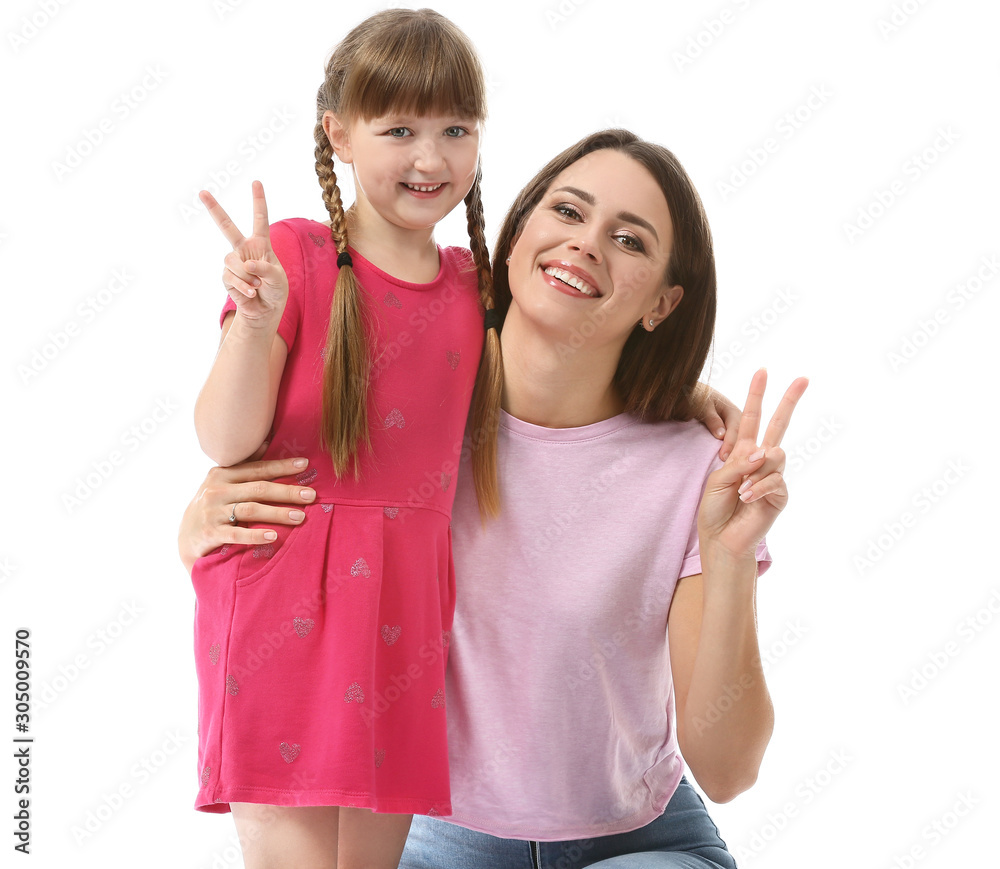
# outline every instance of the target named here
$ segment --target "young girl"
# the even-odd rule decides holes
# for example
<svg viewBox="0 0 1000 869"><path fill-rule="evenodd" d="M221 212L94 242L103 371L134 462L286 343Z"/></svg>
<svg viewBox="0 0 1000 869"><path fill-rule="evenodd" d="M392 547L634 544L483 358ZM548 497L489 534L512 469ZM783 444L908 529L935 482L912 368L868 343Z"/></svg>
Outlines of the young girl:
<svg viewBox="0 0 1000 869"><path fill-rule="evenodd" d="M483 345L484 309L492 308L492 288L479 191L479 126L485 115L485 78L471 43L450 21L429 10L388 10L363 21L333 50L317 100L316 167L330 223L291 218L268 227L263 188L254 182L254 235L244 238L209 193L201 197L234 249L226 258L223 342L196 407L196 428L205 453L222 465L240 462L268 439L267 457L309 456L309 470L297 479L316 493L300 526L256 547L223 547L199 561L193 572L197 601L195 640L200 691L199 810L233 813L248 866L396 866L413 813L450 814L443 676L455 598L449 522L459 455L477 371L485 404L495 403L500 381L496 330ZM472 250L436 247L433 226L465 199ZM332 155L353 169L357 202L344 212ZM488 473L476 473L485 511L496 510L496 491ZM247 518L234 503L230 522ZM492 456L483 455L479 467L492 468Z"/></svg>

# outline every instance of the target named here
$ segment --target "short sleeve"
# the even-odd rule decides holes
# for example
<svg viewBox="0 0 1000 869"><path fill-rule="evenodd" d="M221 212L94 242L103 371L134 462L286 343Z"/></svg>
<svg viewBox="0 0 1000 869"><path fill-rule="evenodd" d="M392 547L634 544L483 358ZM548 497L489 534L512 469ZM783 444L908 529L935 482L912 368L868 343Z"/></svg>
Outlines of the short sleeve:
<svg viewBox="0 0 1000 869"><path fill-rule="evenodd" d="M296 231L285 221L280 221L270 226L270 237L272 249L286 273L289 283L289 292L285 307L277 332L285 342L288 348L292 347L298 330L305 291L303 254ZM228 312L236 311L236 305L228 295L220 316L220 328Z"/></svg>
<svg viewBox="0 0 1000 869"><path fill-rule="evenodd" d="M699 544L696 527L693 534L693 541L690 543L683 562L679 578L702 573ZM764 538L758 545L756 551L757 571L759 576L763 575L771 565L772 559Z"/></svg>
<svg viewBox="0 0 1000 869"><path fill-rule="evenodd" d="M701 573L702 569L700 557L700 549L697 525L698 512L696 509L679 577L680 578ZM758 576L763 575L771 565L772 560L764 538L758 545L756 551L757 570ZM722 462L716 455L708 472L709 473L722 466Z"/></svg>

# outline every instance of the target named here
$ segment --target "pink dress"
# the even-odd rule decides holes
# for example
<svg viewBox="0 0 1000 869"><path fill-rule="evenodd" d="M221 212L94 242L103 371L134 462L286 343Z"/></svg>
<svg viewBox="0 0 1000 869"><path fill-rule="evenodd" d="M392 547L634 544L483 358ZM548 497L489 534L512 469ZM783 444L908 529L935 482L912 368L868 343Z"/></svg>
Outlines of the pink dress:
<svg viewBox="0 0 1000 869"><path fill-rule="evenodd" d="M455 596L450 519L465 424L482 347L483 327L472 255L462 248L439 248L441 268L435 281L416 285L387 275L352 250L354 267L371 314L375 356L369 414L373 450L362 462L361 480L337 477L319 441L323 352L338 266L328 227L306 219L290 219L271 226L271 244L289 277L289 299L278 331L289 348L266 458L307 456L311 465L296 481L314 488L318 496L298 528L278 527L278 540L262 547L225 546L198 560L192 573L196 594L195 653L199 684L199 790L195 807L207 812L227 812L231 801L293 806L318 805L355 806L386 813L451 814L445 716L445 669Z"/></svg>

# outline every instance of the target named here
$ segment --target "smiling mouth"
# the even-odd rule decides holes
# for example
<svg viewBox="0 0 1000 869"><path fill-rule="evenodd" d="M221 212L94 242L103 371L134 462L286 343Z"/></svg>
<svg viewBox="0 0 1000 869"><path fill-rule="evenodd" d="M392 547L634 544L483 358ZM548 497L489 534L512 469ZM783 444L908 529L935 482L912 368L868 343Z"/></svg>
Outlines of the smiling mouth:
<svg viewBox="0 0 1000 869"><path fill-rule="evenodd" d="M434 192L444 186L444 183L441 183L433 185L418 185L405 182L401 182L406 188L416 191L425 193Z"/></svg>
<svg viewBox="0 0 1000 869"><path fill-rule="evenodd" d="M594 287L579 278L564 270L554 267L548 267L544 269L544 273L554 278L588 296L597 298L601 295Z"/></svg>

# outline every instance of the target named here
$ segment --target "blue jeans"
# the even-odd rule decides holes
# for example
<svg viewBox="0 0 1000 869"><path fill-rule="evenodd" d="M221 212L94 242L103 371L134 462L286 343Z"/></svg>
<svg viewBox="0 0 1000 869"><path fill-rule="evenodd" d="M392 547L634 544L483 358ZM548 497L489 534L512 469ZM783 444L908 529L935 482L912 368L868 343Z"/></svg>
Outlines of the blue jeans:
<svg viewBox="0 0 1000 869"><path fill-rule="evenodd" d="M536 842L495 837L427 816L414 816L399 869L579 869L583 867L601 867L605 869L736 869L736 865L698 793L683 777L663 814L645 827L627 833L561 842Z"/></svg>

